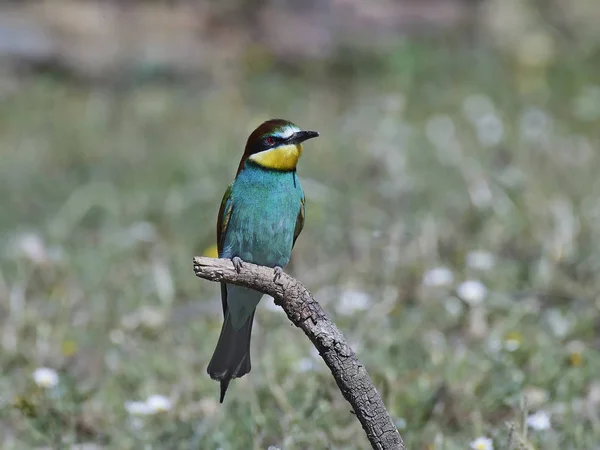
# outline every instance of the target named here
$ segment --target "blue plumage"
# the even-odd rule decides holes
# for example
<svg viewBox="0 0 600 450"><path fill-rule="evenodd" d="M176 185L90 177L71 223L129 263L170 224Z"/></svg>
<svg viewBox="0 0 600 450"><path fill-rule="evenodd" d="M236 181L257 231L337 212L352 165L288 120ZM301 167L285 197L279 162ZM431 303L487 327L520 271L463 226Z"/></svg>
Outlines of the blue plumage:
<svg viewBox="0 0 600 450"><path fill-rule="evenodd" d="M227 229L223 237L223 248L219 255L223 258L232 258L236 256L245 261L269 267L285 267L290 260L295 226L304 194L295 171L291 172L281 172L265 169L249 161L232 184L231 195L232 208ZM252 314L262 295L258 292L237 286L227 286L227 303L234 329L239 330Z"/></svg>
<svg viewBox="0 0 600 450"><path fill-rule="evenodd" d="M289 261L291 253L295 227L304 194L295 171L281 172L265 169L249 161L232 184L231 199L233 206L224 239L220 257L227 258L239 257L243 260L270 267L278 266L285 267Z"/></svg>
<svg viewBox="0 0 600 450"><path fill-rule="evenodd" d="M217 230L219 257L276 268L283 268L288 264L295 241L302 229L304 221L304 194L296 173L296 162L302 151L302 142L319 135L315 132L302 131L290 122L273 119L262 124L250 136L235 179L225 193L219 214ZM216 349L208 367L211 378L221 381L221 403L231 379L242 376L250 371L250 341L253 319L256 307L263 295L259 292L242 287L223 283L221 287L224 316L224 322Z"/></svg>

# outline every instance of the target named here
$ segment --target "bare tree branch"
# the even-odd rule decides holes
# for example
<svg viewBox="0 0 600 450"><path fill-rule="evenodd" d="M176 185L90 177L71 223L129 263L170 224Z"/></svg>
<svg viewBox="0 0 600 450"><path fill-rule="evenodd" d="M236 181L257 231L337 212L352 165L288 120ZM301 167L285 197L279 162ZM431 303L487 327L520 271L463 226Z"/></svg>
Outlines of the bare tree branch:
<svg viewBox="0 0 600 450"><path fill-rule="evenodd" d="M273 281L274 273L273 269L244 262L241 272L237 273L230 260L196 257L194 261L194 272L198 277L212 281L229 283L248 287L272 296L277 304L282 307L291 321L305 333L317 349L332 373L342 394L351 405L365 432L373 448L382 450L395 449L405 449L402 439L384 404L366 370L358 360L336 325L329 320L320 305L300 282L284 273L276 282Z"/></svg>

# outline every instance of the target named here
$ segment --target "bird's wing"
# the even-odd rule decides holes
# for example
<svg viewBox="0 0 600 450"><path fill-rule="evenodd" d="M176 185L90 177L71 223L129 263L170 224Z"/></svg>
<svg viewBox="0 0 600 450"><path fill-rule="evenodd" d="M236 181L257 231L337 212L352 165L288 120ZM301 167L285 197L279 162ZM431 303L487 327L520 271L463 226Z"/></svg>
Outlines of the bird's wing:
<svg viewBox="0 0 600 450"><path fill-rule="evenodd" d="M223 197L217 219L217 245L219 258L222 255L224 240L231 216L233 208L232 189L233 183L231 183L226 190ZM227 310L227 291L225 283L221 283L221 290L222 304L224 316L226 316Z"/></svg>
<svg viewBox="0 0 600 450"><path fill-rule="evenodd" d="M217 245L219 256L220 257L223 250L224 239L227 229L231 215L233 207L232 190L233 183L231 183L226 190L223 197L219 211L217 221Z"/></svg>
<svg viewBox="0 0 600 450"><path fill-rule="evenodd" d="M306 196L302 195L300 209L297 218L294 233L293 244L292 249L295 244L296 240L301 232L303 228L305 220L305 197Z"/></svg>

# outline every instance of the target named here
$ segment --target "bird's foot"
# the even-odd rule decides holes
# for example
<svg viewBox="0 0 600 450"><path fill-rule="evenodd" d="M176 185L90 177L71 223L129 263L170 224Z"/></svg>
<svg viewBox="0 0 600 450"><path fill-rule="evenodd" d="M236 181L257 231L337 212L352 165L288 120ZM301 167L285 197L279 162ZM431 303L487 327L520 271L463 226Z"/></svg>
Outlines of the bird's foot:
<svg viewBox="0 0 600 450"><path fill-rule="evenodd" d="M240 273L243 265L242 261L239 257L235 256L237 257L233 257L232 260L231 260L235 269L238 274Z"/></svg>
<svg viewBox="0 0 600 450"><path fill-rule="evenodd" d="M274 273L273 282L277 282L280 278L283 272L283 271L282 267L278 266L275 266L274 269Z"/></svg>

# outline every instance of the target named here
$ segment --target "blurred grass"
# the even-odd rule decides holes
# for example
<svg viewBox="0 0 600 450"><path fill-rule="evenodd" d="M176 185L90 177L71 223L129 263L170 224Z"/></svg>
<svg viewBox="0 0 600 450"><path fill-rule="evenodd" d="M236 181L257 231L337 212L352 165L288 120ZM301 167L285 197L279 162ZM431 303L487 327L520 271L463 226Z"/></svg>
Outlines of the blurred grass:
<svg viewBox="0 0 600 450"><path fill-rule="evenodd" d="M493 437L496 448L593 449L600 440L600 372L598 304L600 256L599 151L598 105L593 100L598 63L562 53L546 67L525 70L499 54L475 49L449 51L428 43L398 49L375 71L347 71L344 77L257 74L233 85L204 87L145 85L122 91L70 85L43 76L18 81L17 88L0 97L0 286L1 330L0 425L3 447L21 449L84 442L108 448L203 448L248 449L367 448L362 431L327 370L301 333L266 298L261 304L253 337L253 371L233 383L225 405L217 405L218 385L204 373L221 325L218 286L194 278L190 259L214 244L215 217L222 193L234 174L247 134L265 118L282 117L321 132L321 138L307 145L299 171L307 196L307 223L288 270L311 289L357 350L411 449L463 449L479 435ZM128 416L123 403L162 393L175 402L172 411L144 418ZM478 279L489 289L482 304L471 305L456 298L455 287L466 279ZM524 432L524 395L529 394L528 411L546 410L551 416L552 430ZM53 391L40 391L31 381L31 372L42 365L58 370L62 381ZM455 281L448 287L422 287L423 273L439 265L452 269ZM482 248L497 260L492 270L477 270L464 265L468 252ZM473 108L479 120L466 117ZM518 342L509 352L508 338Z"/></svg>

